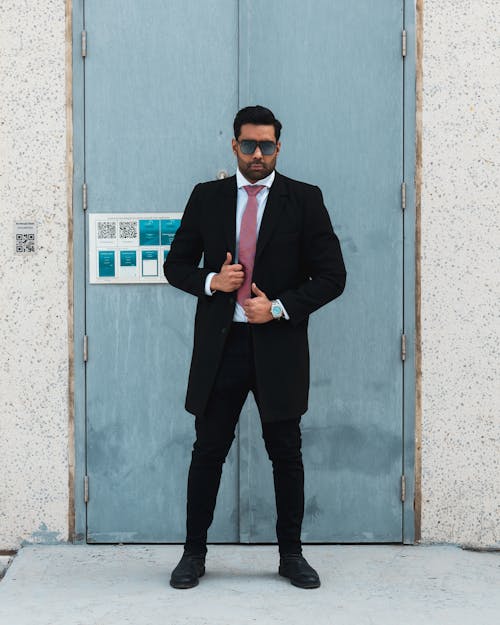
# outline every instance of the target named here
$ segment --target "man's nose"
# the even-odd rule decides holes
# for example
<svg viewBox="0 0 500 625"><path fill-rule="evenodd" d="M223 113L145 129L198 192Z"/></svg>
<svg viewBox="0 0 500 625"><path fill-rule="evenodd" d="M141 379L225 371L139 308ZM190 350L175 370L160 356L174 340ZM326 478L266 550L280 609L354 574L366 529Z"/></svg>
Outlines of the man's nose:
<svg viewBox="0 0 500 625"><path fill-rule="evenodd" d="M263 156L259 145L257 145L255 150L253 154L254 157L260 158Z"/></svg>

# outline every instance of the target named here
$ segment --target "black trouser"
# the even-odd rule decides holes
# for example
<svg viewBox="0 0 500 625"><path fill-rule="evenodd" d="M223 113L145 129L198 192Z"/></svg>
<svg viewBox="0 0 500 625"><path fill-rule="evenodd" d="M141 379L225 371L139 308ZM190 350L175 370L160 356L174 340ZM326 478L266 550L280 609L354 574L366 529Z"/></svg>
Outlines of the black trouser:
<svg viewBox="0 0 500 625"><path fill-rule="evenodd" d="M241 410L249 391L253 391L258 407L259 402L256 390L251 325L244 323L233 323L227 340L223 357L205 413L202 417L196 417L196 440L194 444L188 479L187 500L187 534L185 546L185 553L206 554L207 530L212 522L223 465L235 436L235 430ZM301 528L304 511L304 474L301 451L300 417L271 423L262 421L261 413L262 434L268 455L273 465L273 470L277 515L276 530L280 553L301 553Z"/></svg>

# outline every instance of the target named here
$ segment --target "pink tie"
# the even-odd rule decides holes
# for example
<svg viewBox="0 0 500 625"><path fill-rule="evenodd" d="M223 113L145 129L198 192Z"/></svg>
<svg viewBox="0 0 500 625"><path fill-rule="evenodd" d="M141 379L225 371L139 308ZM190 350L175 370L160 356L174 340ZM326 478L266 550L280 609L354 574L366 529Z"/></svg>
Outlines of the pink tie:
<svg viewBox="0 0 500 625"><path fill-rule="evenodd" d="M262 185L243 186L248 196L247 204L242 219L240 230L239 244L238 263L242 264L245 274L245 278L242 286L238 289L237 298L238 303L242 306L246 299L250 298L251 294L251 286L256 248L257 232L257 211L258 205L256 197L260 190L265 187Z"/></svg>

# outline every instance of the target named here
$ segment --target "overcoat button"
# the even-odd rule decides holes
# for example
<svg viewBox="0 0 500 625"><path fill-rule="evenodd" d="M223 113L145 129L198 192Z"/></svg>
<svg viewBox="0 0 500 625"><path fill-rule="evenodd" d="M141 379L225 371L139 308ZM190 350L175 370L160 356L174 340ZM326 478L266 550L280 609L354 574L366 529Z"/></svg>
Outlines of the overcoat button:
<svg viewBox="0 0 500 625"><path fill-rule="evenodd" d="M227 330L226 328L222 328L221 331L222 334L225 334Z"/></svg>

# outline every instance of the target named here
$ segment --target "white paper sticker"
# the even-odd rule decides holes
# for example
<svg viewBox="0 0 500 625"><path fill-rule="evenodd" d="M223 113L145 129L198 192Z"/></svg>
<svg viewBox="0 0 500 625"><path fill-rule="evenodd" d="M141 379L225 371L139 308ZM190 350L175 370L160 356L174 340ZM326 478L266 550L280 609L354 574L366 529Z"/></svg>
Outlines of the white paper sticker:
<svg viewBox="0 0 500 625"><path fill-rule="evenodd" d="M36 226L35 222L15 222L15 252L18 254L34 254L36 251Z"/></svg>

